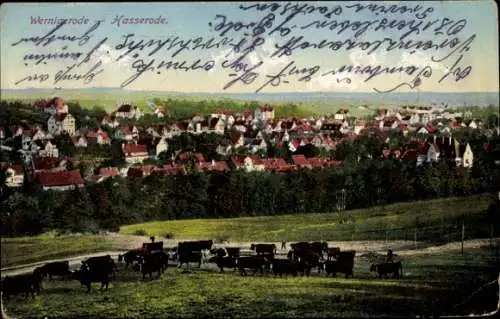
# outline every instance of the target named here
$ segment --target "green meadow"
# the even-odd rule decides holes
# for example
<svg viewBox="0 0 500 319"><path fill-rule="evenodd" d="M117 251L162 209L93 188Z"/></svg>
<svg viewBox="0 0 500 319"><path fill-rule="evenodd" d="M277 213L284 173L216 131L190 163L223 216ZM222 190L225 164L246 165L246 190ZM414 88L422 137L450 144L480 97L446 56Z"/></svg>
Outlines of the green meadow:
<svg viewBox="0 0 500 319"><path fill-rule="evenodd" d="M15 297L5 303L6 314L19 318L65 317L106 318L130 317L139 318L170 318L179 317L188 318L211 317L253 318L262 317L339 317L410 316L442 313L478 311L482 312L494 310L498 299L495 293L498 288L491 286L470 300L466 304L453 310L454 306L462 302L479 287L496 278L495 262L489 251L477 250L466 251L464 256L442 252L435 254L408 256L403 260L404 276L400 279L379 279L369 272L369 262L362 257L355 259L354 278L346 279L342 276L327 277L323 274L313 274L309 277L275 277L269 274L243 277L230 269L223 273L205 264L201 268L179 269L171 265L159 279L143 279L139 273L121 268L108 291L99 291L100 284L94 283L90 293L76 281L64 281L56 280L44 282L42 293L34 298Z"/></svg>
<svg viewBox="0 0 500 319"><path fill-rule="evenodd" d="M448 241L459 240L457 225L464 219L467 226L466 238L488 237L488 229L489 225L485 220L485 212L491 202L491 198L485 195L465 197L440 199L407 203L400 203L342 212L334 212L222 219L170 220L123 226L119 232L126 235L144 234L177 239L204 238L218 239L238 242L261 241L274 242L283 240L292 241L305 241L326 240L333 241L366 240L414 240L414 229L418 227L418 240L430 239Z"/></svg>

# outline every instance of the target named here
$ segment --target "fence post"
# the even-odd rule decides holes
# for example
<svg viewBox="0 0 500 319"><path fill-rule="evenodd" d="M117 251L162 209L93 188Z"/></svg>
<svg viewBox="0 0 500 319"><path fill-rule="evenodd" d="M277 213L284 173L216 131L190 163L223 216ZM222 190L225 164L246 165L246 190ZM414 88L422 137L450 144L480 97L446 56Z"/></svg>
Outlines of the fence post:
<svg viewBox="0 0 500 319"><path fill-rule="evenodd" d="M462 224L461 239L461 253L463 257L464 254L464 243L465 227L464 220L462 220Z"/></svg>

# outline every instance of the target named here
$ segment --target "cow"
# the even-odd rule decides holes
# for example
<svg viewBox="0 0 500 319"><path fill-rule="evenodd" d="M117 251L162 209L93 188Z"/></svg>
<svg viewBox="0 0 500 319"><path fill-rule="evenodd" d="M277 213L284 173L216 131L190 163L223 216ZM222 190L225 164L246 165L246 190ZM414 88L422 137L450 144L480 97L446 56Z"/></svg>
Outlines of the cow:
<svg viewBox="0 0 500 319"><path fill-rule="evenodd" d="M159 251L163 251L163 242L153 242L151 243L143 243L142 248L145 252Z"/></svg>
<svg viewBox="0 0 500 319"><path fill-rule="evenodd" d="M35 269L33 273L13 276L7 276L3 279L1 283L3 295L8 301L10 298L10 296L24 293L25 297L28 297L31 293L31 297L34 298L35 293L40 293L40 285L43 279L43 278L40 268Z"/></svg>
<svg viewBox="0 0 500 319"><path fill-rule="evenodd" d="M178 257L178 251L177 247L172 247L170 248L164 248L164 252L168 254L169 258L169 260L176 261L177 261Z"/></svg>
<svg viewBox="0 0 500 319"><path fill-rule="evenodd" d="M91 257L83 261L82 260L82 264L88 267L90 271L97 269L102 270L100 269L105 269L108 273L113 275L113 278L115 278L115 274L117 271L117 266L114 261L111 257L110 255L107 255L103 256Z"/></svg>
<svg viewBox="0 0 500 319"><path fill-rule="evenodd" d="M297 276L297 261L296 261L292 259L274 259L272 264L272 268L274 276L280 275L281 278L284 273L286 275L285 276L289 274L295 276L293 277Z"/></svg>
<svg viewBox="0 0 500 319"><path fill-rule="evenodd" d="M344 273L346 278L350 277L349 276L353 277L353 269L354 263L355 251L347 251L339 253L337 260L328 260L324 262L324 269L327 275L331 274L335 277L337 273Z"/></svg>
<svg viewBox="0 0 500 319"><path fill-rule="evenodd" d="M341 251L339 247L329 247L327 251L327 258L328 260L332 260L334 258L336 259L340 253L340 251Z"/></svg>
<svg viewBox="0 0 500 319"><path fill-rule="evenodd" d="M109 267L104 266L100 268L98 264L91 268L86 264L82 264L80 270L77 270L72 273L71 277L79 281L82 286L87 286L87 292L90 292L91 288L91 282L101 282L101 291L105 287L107 291L109 284L110 280L109 276L110 274Z"/></svg>
<svg viewBox="0 0 500 319"><path fill-rule="evenodd" d="M277 248L275 244L251 244L250 250L251 250L255 251L258 255L269 253L267 254L276 254L276 252Z"/></svg>
<svg viewBox="0 0 500 319"><path fill-rule="evenodd" d="M299 242L295 243L292 243L290 246L293 251L296 252L307 250L308 250L312 247L311 246L308 242Z"/></svg>
<svg viewBox="0 0 500 319"><path fill-rule="evenodd" d="M139 262L145 253L144 249L140 248L141 249L135 249L128 251L124 254L118 256L118 261L120 262L124 261L126 265L126 268L135 261L135 262Z"/></svg>
<svg viewBox="0 0 500 319"><path fill-rule="evenodd" d="M227 255L226 250L222 248L215 248L210 250L210 253L218 257L223 257Z"/></svg>
<svg viewBox="0 0 500 319"><path fill-rule="evenodd" d="M161 251L162 252L155 252L150 254L146 254L141 257L139 264L135 265L133 269L142 273L144 280L147 273L148 274L151 280L152 278L152 272L158 272L158 279L167 268L168 266L168 256L165 252Z"/></svg>
<svg viewBox="0 0 500 319"><path fill-rule="evenodd" d="M224 256L216 255L218 256L211 257L208 261L208 262L215 263L220 270L220 272L224 272L224 268L234 268L236 271L236 259L230 256Z"/></svg>
<svg viewBox="0 0 500 319"><path fill-rule="evenodd" d="M317 267L319 271L321 265L320 260L320 255L317 253L313 251L308 251L303 253L297 258L298 264L297 262L298 271L302 272L302 275L306 275L309 276L312 268Z"/></svg>
<svg viewBox="0 0 500 319"><path fill-rule="evenodd" d="M265 273L263 272L264 268L268 262L267 258L261 255L257 256L240 257L236 259L236 264L238 269L240 273L240 275L247 275L246 269L252 269L254 270L252 274L253 275L255 275L258 270L261 274Z"/></svg>
<svg viewBox="0 0 500 319"><path fill-rule="evenodd" d="M180 250L179 252L178 259L179 261L178 268L181 268L183 264L186 264L188 268L190 262L194 262L198 263L198 268L201 268L202 258L202 253L199 251L184 251Z"/></svg>
<svg viewBox="0 0 500 319"><path fill-rule="evenodd" d="M69 261L63 261L61 262L55 262L49 263L37 268L40 272L41 276L45 278L47 276L49 276L49 280L52 280L52 276L60 276L64 279L68 277L69 277L70 273L69 266Z"/></svg>
<svg viewBox="0 0 500 319"><path fill-rule="evenodd" d="M202 240L200 241L196 241L180 242L178 245L178 255L183 254L187 254L187 252L200 252L202 255L202 259L204 256L203 252L211 250L213 245L213 241L211 240Z"/></svg>
<svg viewBox="0 0 500 319"><path fill-rule="evenodd" d="M397 278L402 277L403 275L402 265L400 261L397 262L393 262L377 264L372 264L370 268L371 273L372 272L376 271L378 273L378 277L381 278L383 276L388 279L388 274L391 273Z"/></svg>
<svg viewBox="0 0 500 319"><path fill-rule="evenodd" d="M310 247L312 251L321 256L323 256L324 253L327 253L328 249L328 243L326 242L314 242L310 244Z"/></svg>
<svg viewBox="0 0 500 319"><path fill-rule="evenodd" d="M240 248L238 247L227 247L225 248L229 257L237 258L240 257Z"/></svg>

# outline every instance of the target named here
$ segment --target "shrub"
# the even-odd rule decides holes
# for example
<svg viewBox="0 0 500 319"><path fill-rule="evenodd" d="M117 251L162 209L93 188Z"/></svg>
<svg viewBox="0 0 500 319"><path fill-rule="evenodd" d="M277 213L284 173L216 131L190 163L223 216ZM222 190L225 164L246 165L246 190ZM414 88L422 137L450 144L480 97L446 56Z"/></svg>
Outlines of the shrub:
<svg viewBox="0 0 500 319"><path fill-rule="evenodd" d="M146 236L147 234L147 232L146 231L142 229L137 229L139 230L136 230L134 234L137 236Z"/></svg>

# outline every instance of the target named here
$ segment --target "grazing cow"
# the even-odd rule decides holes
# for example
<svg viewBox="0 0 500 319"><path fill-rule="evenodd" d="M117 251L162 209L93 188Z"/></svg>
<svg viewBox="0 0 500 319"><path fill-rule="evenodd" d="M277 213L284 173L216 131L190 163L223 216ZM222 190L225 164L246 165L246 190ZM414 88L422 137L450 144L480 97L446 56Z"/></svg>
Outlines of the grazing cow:
<svg viewBox="0 0 500 319"><path fill-rule="evenodd" d="M194 262L198 263L198 268L201 268L202 258L202 253L199 251L184 251L180 250L178 255L179 263L178 268L181 268L183 264L186 264L188 268L190 262Z"/></svg>
<svg viewBox="0 0 500 319"><path fill-rule="evenodd" d="M372 264L370 268L371 272L375 271L378 273L378 277L381 278L383 276L388 279L388 274L391 273L395 276L394 277L398 278L403 276L402 265L400 261L397 262L393 262L377 264Z"/></svg>
<svg viewBox="0 0 500 319"><path fill-rule="evenodd" d="M292 243L290 246L292 250L296 252L301 251L308 250L312 247L311 246L308 242L300 242L296 243Z"/></svg>
<svg viewBox="0 0 500 319"><path fill-rule="evenodd" d="M251 244L251 245L250 249L256 252L258 255L263 254L276 254L276 252L277 248L275 244Z"/></svg>
<svg viewBox="0 0 500 319"><path fill-rule="evenodd" d="M263 274L264 266L270 261L265 257L261 255L260 255L258 256L257 256L240 257L236 259L236 264L240 273L240 275L247 275L246 270L247 269L252 269L254 270L252 274L253 275L255 275L258 270L262 274Z"/></svg>
<svg viewBox="0 0 500 319"><path fill-rule="evenodd" d="M109 277L110 273L109 269L105 265L103 269L99 267L89 268L86 264L82 264L81 269L76 271L72 273L72 278L78 280L82 286L87 286L87 292L90 292L91 288L91 282L101 282L101 291L105 287L107 291L109 284L110 279Z"/></svg>
<svg viewBox="0 0 500 319"><path fill-rule="evenodd" d="M144 255L145 253L144 249L140 248L141 249L135 249L128 251L124 254L118 256L118 261L120 262L124 261L126 264L126 268L135 261L135 262L139 262Z"/></svg>
<svg viewBox="0 0 500 319"><path fill-rule="evenodd" d="M337 258L341 251L339 247L329 247L327 251L327 258L328 260L332 260L334 257L335 259Z"/></svg>
<svg viewBox="0 0 500 319"><path fill-rule="evenodd" d="M226 250L225 250L222 248L215 248L210 250L210 253L218 257L223 257L227 255Z"/></svg>
<svg viewBox="0 0 500 319"><path fill-rule="evenodd" d="M236 269L236 259L232 257L228 256L214 256L209 259L208 262L215 263L222 273L223 271L224 273L224 268L231 268Z"/></svg>
<svg viewBox="0 0 500 319"><path fill-rule="evenodd" d="M178 251L177 247L171 247L169 248L164 248L164 252L166 252L168 254L169 258L169 260L177 261L178 257Z"/></svg>
<svg viewBox="0 0 500 319"><path fill-rule="evenodd" d="M29 274L25 274L13 276L7 276L2 280L1 285L3 295L8 301L10 298L10 296L24 293L26 298L31 294L32 298L34 298L35 292L39 294L40 292L40 284L43 279L42 274L40 268L37 268L33 273Z"/></svg>
<svg viewBox="0 0 500 319"><path fill-rule="evenodd" d="M324 253L327 253L328 249L328 243L326 242L314 242L310 244L310 247L313 252L321 256L323 256Z"/></svg>
<svg viewBox="0 0 500 319"><path fill-rule="evenodd" d="M344 273L346 279L349 276L353 277L353 269L354 263L355 251L347 251L345 252L341 252L338 256L338 260L328 260L324 262L324 269L327 275L331 274L336 277L336 273Z"/></svg>
<svg viewBox="0 0 500 319"><path fill-rule="evenodd" d="M109 273L107 274L112 274L114 279L115 278L115 274L118 270L117 266L114 261L111 257L110 255L107 255L103 256L91 257L86 260L82 262L83 265L88 267L90 271L97 270L102 271L100 270L106 271Z"/></svg>
<svg viewBox="0 0 500 319"><path fill-rule="evenodd" d="M291 259L274 259L273 263L272 264L272 268L274 275L275 276L280 275L281 278L283 274L285 274L285 276L289 274L294 276L294 278L297 274L297 262Z"/></svg>
<svg viewBox="0 0 500 319"><path fill-rule="evenodd" d="M204 240L200 241L196 241L180 242L178 245L178 254L180 258L181 253L185 255L189 252L200 252L202 255L202 259L204 256L204 252L211 250L213 245L213 241L211 240Z"/></svg>
<svg viewBox="0 0 500 319"><path fill-rule="evenodd" d="M240 248L238 247L226 247L226 250L229 257L236 258L240 257Z"/></svg>
<svg viewBox="0 0 500 319"><path fill-rule="evenodd" d="M69 261L64 261L60 262L55 262L49 263L37 268L40 272L41 276L45 278L47 276L49 276L49 280L52 280L52 276L61 276L63 279L69 277L70 273L69 266Z"/></svg>
<svg viewBox="0 0 500 319"><path fill-rule="evenodd" d="M301 254L297 259L298 263L297 266L299 271L303 273L301 274L309 276L312 268L315 267L319 268L321 264L320 261L320 255L317 253L312 251L308 251Z"/></svg>
<svg viewBox="0 0 500 319"><path fill-rule="evenodd" d="M145 252L158 251L163 251L163 242L153 242L151 243L143 243L142 248Z"/></svg>
<svg viewBox="0 0 500 319"><path fill-rule="evenodd" d="M141 259L138 265L134 265L134 270L139 271L143 274L143 279L145 279L146 274L149 274L150 279L152 279L152 272L158 272L158 279L168 266L168 255L162 251L161 252L157 252L149 254L145 254Z"/></svg>

